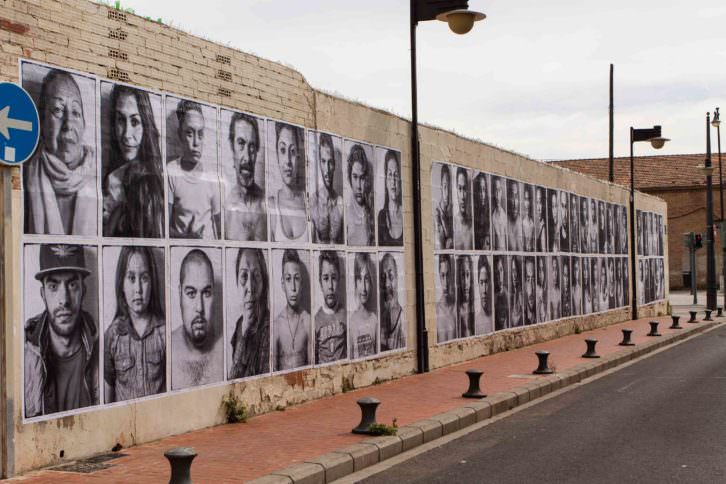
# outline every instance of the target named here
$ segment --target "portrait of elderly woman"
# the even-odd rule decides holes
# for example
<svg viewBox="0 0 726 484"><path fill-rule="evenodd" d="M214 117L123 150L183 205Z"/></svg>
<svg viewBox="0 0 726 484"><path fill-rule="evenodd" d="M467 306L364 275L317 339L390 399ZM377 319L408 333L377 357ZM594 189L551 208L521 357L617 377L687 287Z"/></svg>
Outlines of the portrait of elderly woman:
<svg viewBox="0 0 726 484"><path fill-rule="evenodd" d="M364 246L370 246L375 244L375 232L373 214L374 187L373 183L374 175L372 163L372 148L368 145L346 140L344 146L346 155L346 173L348 184L348 198L346 208L347 245Z"/></svg>
<svg viewBox="0 0 726 484"><path fill-rule="evenodd" d="M403 246L403 240L402 183L400 157L400 153L394 150L377 148L377 154L383 153L382 163L379 164L379 179L383 180L383 206L377 213L378 234L378 246Z"/></svg>
<svg viewBox="0 0 726 484"><path fill-rule="evenodd" d="M108 247L104 249L104 265L110 269L117 253L114 285L107 281L107 287L115 287L115 313L104 334L104 358L105 402L117 402L152 395L166 391L166 339L163 273L162 249L143 246L124 246L117 252L117 248ZM113 270L105 271L111 277Z"/></svg>
<svg viewBox="0 0 726 484"><path fill-rule="evenodd" d="M266 260L262 249L254 248L242 248L237 251L234 268L235 280L235 287L228 288L228 293L231 298L239 303L241 311L234 325L230 342L231 346L231 363L228 378L233 379L247 377L269 372L270 366L270 316L268 295L269 291L269 281Z"/></svg>
<svg viewBox="0 0 726 484"><path fill-rule="evenodd" d="M79 235L91 236L97 234L97 208L98 198L96 190L95 81L91 78L74 74L61 70L23 63L23 86L32 93L39 83L39 94L33 97L37 104L40 123L40 137L35 153L23 168L25 207L24 233L35 234Z"/></svg>
<svg viewBox="0 0 726 484"><path fill-rule="evenodd" d="M103 235L114 237L134 237L159 238L164 236L165 215L163 171L160 147L160 135L157 126L157 117L161 111L160 96L127 86L102 83L102 111L107 127L103 142Z"/></svg>
<svg viewBox="0 0 726 484"><path fill-rule="evenodd" d="M270 230L272 241L280 242L293 241L304 242L308 240L305 188L304 139L304 132L303 128L276 121L268 121L268 133L275 133L273 137L268 137L268 154L267 158L271 164L270 169L271 176L268 203L268 207L270 215ZM278 169L276 173L273 167L276 163Z"/></svg>

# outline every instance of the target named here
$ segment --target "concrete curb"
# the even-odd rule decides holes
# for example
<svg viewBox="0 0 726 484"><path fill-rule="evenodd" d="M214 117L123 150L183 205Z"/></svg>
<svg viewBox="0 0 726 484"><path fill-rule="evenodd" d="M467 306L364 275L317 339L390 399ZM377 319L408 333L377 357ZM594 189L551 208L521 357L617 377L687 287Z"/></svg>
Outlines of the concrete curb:
<svg viewBox="0 0 726 484"><path fill-rule="evenodd" d="M404 452L505 412L590 377L621 365L666 346L719 325L724 322L699 322L698 325L686 327L681 331L659 337L633 347L625 347L619 352L586 362L564 371L540 378L533 382L471 402L451 410L399 428L396 436L377 437L364 440L359 443L287 467L249 482L255 484L325 484L341 478Z"/></svg>

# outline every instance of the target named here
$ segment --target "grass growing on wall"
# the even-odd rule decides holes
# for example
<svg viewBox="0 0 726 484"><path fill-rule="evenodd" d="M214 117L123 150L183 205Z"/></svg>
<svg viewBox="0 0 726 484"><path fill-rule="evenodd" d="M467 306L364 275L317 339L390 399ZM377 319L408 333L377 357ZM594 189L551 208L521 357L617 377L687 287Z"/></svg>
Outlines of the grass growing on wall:
<svg viewBox="0 0 726 484"><path fill-rule="evenodd" d="M136 14L135 10L132 8L124 7L120 0L117 0L112 2L108 0L96 0L96 4L97 3L101 4L119 11L141 16L147 20L161 24L166 24L161 17L154 19L149 16L144 16L140 14Z"/></svg>

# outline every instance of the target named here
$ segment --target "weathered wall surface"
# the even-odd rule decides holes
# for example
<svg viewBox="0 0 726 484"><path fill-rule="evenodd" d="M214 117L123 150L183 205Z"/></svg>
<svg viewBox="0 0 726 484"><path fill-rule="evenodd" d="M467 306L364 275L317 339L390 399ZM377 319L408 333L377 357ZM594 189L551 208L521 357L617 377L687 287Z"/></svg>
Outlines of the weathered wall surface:
<svg viewBox="0 0 726 484"><path fill-rule="evenodd" d="M626 189L551 166L438 129L422 127L422 193L414 194L410 174L410 123L383 111L314 91L300 73L275 63L83 0L0 0L0 81L18 82L18 59L22 57L250 112L398 149L402 155L405 239L405 271L408 323L408 351L373 360L303 370L283 375L253 379L240 383L166 394L138 402L116 405L61 418L23 424L21 406L22 383L21 352L23 335L21 307L14 303L20 283L21 199L19 169L1 169L8 179L4 223L3 311L6 406L10 420L6 426L6 476L62 461L60 450L68 460L107 450L119 443L126 446L224 422L221 398L232 389L257 414L342 391L410 374L415 371L415 328L412 196L421 196L424 248L424 293L432 368L449 365L480 355L512 348L574 332L576 328L593 328L629 318L627 310L612 311L602 315L575 318L436 346L435 303L430 174L432 161L449 162L627 204ZM657 198L639 195L639 206L665 215L665 204ZM648 305L642 315L665 312L664 302Z"/></svg>

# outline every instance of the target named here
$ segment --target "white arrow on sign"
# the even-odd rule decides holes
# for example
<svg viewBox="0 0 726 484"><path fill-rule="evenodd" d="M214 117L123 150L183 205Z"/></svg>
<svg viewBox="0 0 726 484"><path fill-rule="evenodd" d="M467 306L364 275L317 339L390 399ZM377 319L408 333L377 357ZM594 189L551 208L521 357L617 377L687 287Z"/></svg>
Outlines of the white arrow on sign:
<svg viewBox="0 0 726 484"><path fill-rule="evenodd" d="M0 132L8 141L10 138L9 129L13 129L25 131L32 131L32 122L11 118L9 116L9 112L10 106L7 106L0 111Z"/></svg>

